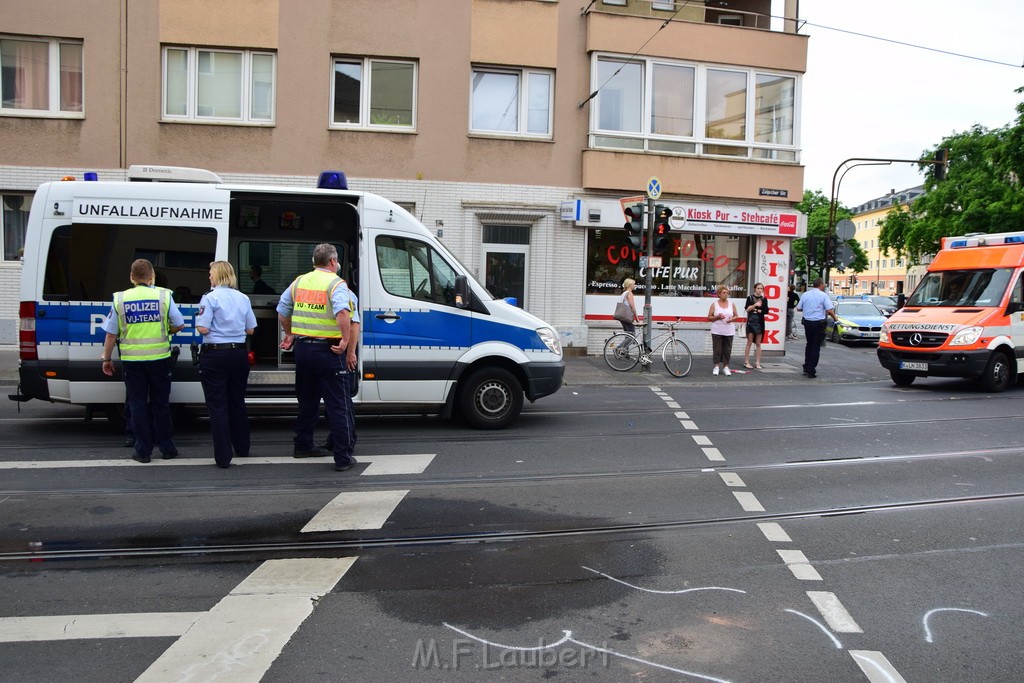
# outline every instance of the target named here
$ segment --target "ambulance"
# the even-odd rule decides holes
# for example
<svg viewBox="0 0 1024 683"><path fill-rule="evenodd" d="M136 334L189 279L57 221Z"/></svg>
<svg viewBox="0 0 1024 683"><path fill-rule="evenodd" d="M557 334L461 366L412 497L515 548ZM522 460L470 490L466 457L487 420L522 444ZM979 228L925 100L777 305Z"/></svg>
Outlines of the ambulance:
<svg viewBox="0 0 1024 683"><path fill-rule="evenodd" d="M941 248L927 269L927 273L903 307L891 316L882 328L877 354L882 366L889 370L894 384L908 387L919 377L957 377L975 380L985 391L1002 392L1024 371L1024 231L996 234L976 234L943 238Z"/></svg>
<svg viewBox="0 0 1024 683"><path fill-rule="evenodd" d="M283 335L275 311L281 293L298 275L311 270L314 245L328 241L337 247L342 276L359 298L362 320L357 405L454 415L480 429L505 428L517 418L524 403L555 393L563 382L564 362L558 334L550 325L509 302L494 298L413 215L389 200L371 193L349 190L342 172L324 172L315 188L231 185L206 170L164 166L131 166L126 181L100 181L94 174L41 184L36 193L27 227L21 288L19 389L11 398L83 405L116 416L124 402L124 383L102 374L100 358L105 334L100 326L110 308L114 291L128 289L131 261L143 257L154 263L157 285L171 289L187 326L170 340L180 353L174 368L171 401L176 405L204 404L198 369L190 360L192 342L202 342L193 324L201 295L209 289L208 268L213 260L231 261L239 277L239 289L249 296L259 324L249 342L251 369L246 401L251 405L294 406L294 354L278 348Z"/></svg>

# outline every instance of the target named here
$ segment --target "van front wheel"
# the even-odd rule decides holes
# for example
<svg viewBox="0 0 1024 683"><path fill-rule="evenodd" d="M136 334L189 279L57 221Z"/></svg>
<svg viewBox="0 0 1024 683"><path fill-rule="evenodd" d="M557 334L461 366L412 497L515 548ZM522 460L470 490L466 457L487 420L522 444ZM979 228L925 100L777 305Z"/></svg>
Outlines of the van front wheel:
<svg viewBox="0 0 1024 683"><path fill-rule="evenodd" d="M1011 373L1009 361L1006 355L1000 352L992 353L992 355L983 374L980 378L981 384L986 391L998 393L1007 389L1011 381Z"/></svg>
<svg viewBox="0 0 1024 683"><path fill-rule="evenodd" d="M460 406L462 414L469 424L478 429L500 429L506 427L520 414L524 400L523 391L516 377L509 371L499 368L484 368L474 372L464 380L460 396Z"/></svg>

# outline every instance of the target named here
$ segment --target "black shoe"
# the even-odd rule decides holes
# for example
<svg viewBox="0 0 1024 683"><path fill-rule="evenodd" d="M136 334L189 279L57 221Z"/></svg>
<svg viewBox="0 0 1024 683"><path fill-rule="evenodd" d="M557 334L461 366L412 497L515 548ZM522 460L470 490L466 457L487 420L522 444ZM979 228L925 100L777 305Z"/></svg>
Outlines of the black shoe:
<svg viewBox="0 0 1024 683"><path fill-rule="evenodd" d="M223 463L217 462L216 464L218 468L226 469L230 467L230 463Z"/></svg>
<svg viewBox="0 0 1024 683"><path fill-rule="evenodd" d="M336 463L334 469L339 472L346 471L350 469L359 462L353 457L348 461L341 464Z"/></svg>
<svg viewBox="0 0 1024 683"><path fill-rule="evenodd" d="M816 373L805 373L808 379L809 378L816 378Z"/></svg>
<svg viewBox="0 0 1024 683"><path fill-rule="evenodd" d="M161 459L168 460L178 457L179 453L176 449L175 451L162 452Z"/></svg>
<svg viewBox="0 0 1024 683"><path fill-rule="evenodd" d="M132 457L132 459L140 463L151 463L151 456L144 456L136 452Z"/></svg>
<svg viewBox="0 0 1024 683"><path fill-rule="evenodd" d="M134 437L126 437L126 438L122 446L126 448L131 448L135 446L136 441Z"/></svg>
<svg viewBox="0 0 1024 683"><path fill-rule="evenodd" d="M293 453L294 458L325 457L333 455L330 451L318 446L314 446L310 449L304 449L294 448Z"/></svg>

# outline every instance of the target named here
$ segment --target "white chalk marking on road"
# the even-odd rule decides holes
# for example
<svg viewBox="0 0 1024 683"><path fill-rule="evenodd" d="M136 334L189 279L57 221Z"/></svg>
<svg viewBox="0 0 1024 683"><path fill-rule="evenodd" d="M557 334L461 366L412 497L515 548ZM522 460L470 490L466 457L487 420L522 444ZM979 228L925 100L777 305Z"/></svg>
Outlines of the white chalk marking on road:
<svg viewBox="0 0 1024 683"><path fill-rule="evenodd" d="M511 646L485 640L455 627L443 621L444 626L464 636L488 646L515 651L537 651L553 648L569 642L595 651L671 672L717 683L731 683L726 680L671 667L635 657L619 653L609 649L596 646L572 638L572 630L563 630L563 637L558 641L538 647L525 647Z"/></svg>
<svg viewBox="0 0 1024 683"><path fill-rule="evenodd" d="M167 613L143 613L10 617L0 618L0 642L54 641L61 640L181 636L205 613L199 612L171 612Z"/></svg>
<svg viewBox="0 0 1024 683"><path fill-rule="evenodd" d="M787 404L771 406L759 406L759 409L767 408L776 409L785 408L787 409L792 408L823 407L843 407L852 406L875 405L879 404L879 402L873 401L860 401L858 402L830 403L820 404Z"/></svg>
<svg viewBox="0 0 1024 683"><path fill-rule="evenodd" d="M673 401L667 401L666 403L667 407L675 409L677 409L681 407L677 402Z"/></svg>
<svg viewBox="0 0 1024 683"><path fill-rule="evenodd" d="M695 422L690 421L680 420L681 423L684 429L691 430L696 430L697 428Z"/></svg>
<svg viewBox="0 0 1024 683"><path fill-rule="evenodd" d="M745 487L746 485L740 477L739 475L733 472L719 472L720 476L726 485L732 487Z"/></svg>
<svg viewBox="0 0 1024 683"><path fill-rule="evenodd" d="M824 633L830 638L837 649L842 649L843 647L840 641L821 623L812 617L796 610L787 608L785 611L799 616L813 623Z"/></svg>
<svg viewBox="0 0 1024 683"><path fill-rule="evenodd" d="M299 626L312 612L317 601L332 589L350 568L357 557L333 559L323 558L269 560L265 562L210 610L199 618L193 627L174 643L137 679L135 683L166 683L170 681L259 681L265 674Z"/></svg>
<svg viewBox="0 0 1024 683"><path fill-rule="evenodd" d="M904 678L899 674L883 654L877 651L849 650L850 654L871 683L906 683Z"/></svg>
<svg viewBox="0 0 1024 683"><path fill-rule="evenodd" d="M796 578L800 580L806 580L821 581L822 577L810 563L803 552L798 550L789 550L777 549L777 552Z"/></svg>
<svg viewBox="0 0 1024 683"><path fill-rule="evenodd" d="M689 419L688 413L684 412L676 412L674 417L681 419Z"/></svg>
<svg viewBox="0 0 1024 683"><path fill-rule="evenodd" d="M952 611L970 613L984 617L988 617L988 614L976 610L957 608L937 608L931 610L925 614L922 620L926 637L926 643L933 643L933 637L928 622L932 614L939 612Z"/></svg>
<svg viewBox="0 0 1024 683"><path fill-rule="evenodd" d="M767 540L774 542L791 542L791 539L782 527L778 523L772 522L757 523Z"/></svg>
<svg viewBox="0 0 1024 683"><path fill-rule="evenodd" d="M341 493L316 514L300 531L304 533L332 531L380 529L397 506L410 490L386 490L384 491L352 492Z"/></svg>
<svg viewBox="0 0 1024 683"><path fill-rule="evenodd" d="M643 592L657 594L681 594L693 592L714 590L719 591L735 592L744 594L747 592L739 589L720 587L699 587L675 590L664 590L648 589L629 583L597 570L586 566L581 565L581 568L599 575L612 581Z"/></svg>
<svg viewBox="0 0 1024 683"><path fill-rule="evenodd" d="M712 445L712 442L710 438L704 435L691 435L697 445Z"/></svg>
<svg viewBox="0 0 1024 683"><path fill-rule="evenodd" d="M0 462L0 470L11 469L49 469L72 468L124 467L172 467L193 466L212 467L214 463L212 458L186 458L180 457L170 460L162 460L156 453L150 463L138 463L127 456L120 459L32 461L14 461ZM359 464L370 463L361 474L366 475L415 474L423 473L436 454L400 454L398 455L359 455ZM232 466L293 464L294 465L334 465L331 457L307 458L298 459L290 457L255 457L233 458Z"/></svg>
<svg viewBox="0 0 1024 683"><path fill-rule="evenodd" d="M832 592L818 591L807 591L807 594L833 631L847 633L862 633L862 630L836 596Z"/></svg>
<svg viewBox="0 0 1024 683"><path fill-rule="evenodd" d="M725 461L724 457L718 449L713 447L706 447L701 449L705 455L709 460L716 461Z"/></svg>
<svg viewBox="0 0 1024 683"><path fill-rule="evenodd" d="M753 512L762 512L766 510L753 493L745 492L738 492L734 491L733 494L740 504L744 511Z"/></svg>

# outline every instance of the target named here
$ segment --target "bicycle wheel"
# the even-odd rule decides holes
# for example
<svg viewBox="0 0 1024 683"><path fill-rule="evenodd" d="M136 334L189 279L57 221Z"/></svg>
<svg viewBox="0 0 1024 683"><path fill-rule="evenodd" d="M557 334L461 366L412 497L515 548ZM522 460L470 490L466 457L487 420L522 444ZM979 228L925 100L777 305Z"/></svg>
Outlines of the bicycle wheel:
<svg viewBox="0 0 1024 683"><path fill-rule="evenodd" d="M633 368L639 362L641 349L635 338L625 333L618 333L609 338L606 342L604 349L604 358L609 367L617 371L627 371Z"/></svg>
<svg viewBox="0 0 1024 683"><path fill-rule="evenodd" d="M685 343L678 339L673 338L668 340L662 350L662 358L666 368L669 373L676 377L683 377L688 374L692 366L692 355L689 348Z"/></svg>

